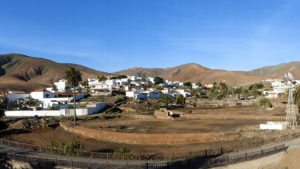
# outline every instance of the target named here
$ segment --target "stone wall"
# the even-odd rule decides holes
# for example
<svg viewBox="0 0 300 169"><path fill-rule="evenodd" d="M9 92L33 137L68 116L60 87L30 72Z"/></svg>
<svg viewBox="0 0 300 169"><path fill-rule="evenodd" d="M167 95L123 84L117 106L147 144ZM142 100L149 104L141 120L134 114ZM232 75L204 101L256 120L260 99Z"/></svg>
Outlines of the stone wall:
<svg viewBox="0 0 300 169"><path fill-rule="evenodd" d="M104 141L118 143L128 144L149 145L174 145L191 144L211 142L218 141L228 141L236 139L239 137L236 133L225 137L225 133L196 133L174 134L150 134L128 133L123 133L119 132L107 131L100 129L96 129L88 128L80 126L74 126L71 122L67 121L68 122L60 122L60 126L65 130L72 133L78 134L85 137L99 140Z"/></svg>

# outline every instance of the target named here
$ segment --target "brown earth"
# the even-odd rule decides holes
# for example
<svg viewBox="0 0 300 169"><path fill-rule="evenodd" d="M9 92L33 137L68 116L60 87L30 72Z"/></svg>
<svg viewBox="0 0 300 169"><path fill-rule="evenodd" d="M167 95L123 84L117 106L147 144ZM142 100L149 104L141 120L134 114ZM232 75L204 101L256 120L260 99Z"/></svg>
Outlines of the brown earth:
<svg viewBox="0 0 300 169"><path fill-rule="evenodd" d="M157 69L137 68L127 69L127 70L116 72L116 74L121 74L134 75L136 76L140 74L150 75L154 75L159 76L172 81L182 81L186 82L187 81L194 82L209 83L218 82L222 81L228 83L226 84L234 85L246 83L257 82L258 82L264 79L262 78L243 74L243 73L228 71L224 70L210 69L194 63L189 63L191 64L186 64L175 67L171 67L166 69Z"/></svg>
<svg viewBox="0 0 300 169"><path fill-rule="evenodd" d="M300 62L298 61L299 62L295 62L283 63L278 65L272 66L268 66L250 71L249 72L245 72L245 74L255 76L266 77L271 78L282 79L285 73L289 72L293 74L295 79L300 79Z"/></svg>
<svg viewBox="0 0 300 169"><path fill-rule="evenodd" d="M3 55L0 55L0 89L20 90L29 91L38 88L42 88L47 86L51 86L53 82L65 78L65 70L69 67L74 67L81 72L83 79L91 78L91 77L95 78L100 75L108 75L107 73L94 70L80 65L72 64L67 64L54 62L46 59L40 58L31 57L19 54L7 54Z"/></svg>

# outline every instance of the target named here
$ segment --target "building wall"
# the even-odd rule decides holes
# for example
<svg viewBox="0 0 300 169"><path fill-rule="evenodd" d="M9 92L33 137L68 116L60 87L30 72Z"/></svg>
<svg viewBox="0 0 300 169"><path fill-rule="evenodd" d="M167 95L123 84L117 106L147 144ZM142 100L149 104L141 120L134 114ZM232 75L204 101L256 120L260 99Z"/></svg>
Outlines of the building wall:
<svg viewBox="0 0 300 169"><path fill-rule="evenodd" d="M40 117L47 116L64 116L65 114L65 113L64 109L60 110L47 110L31 111L5 111L5 116L10 117L32 117L36 115Z"/></svg>
<svg viewBox="0 0 300 169"><path fill-rule="evenodd" d="M9 101L14 101L19 99L23 99L30 98L30 94L17 94L13 93L8 95L7 94L7 99L8 97Z"/></svg>
<svg viewBox="0 0 300 169"><path fill-rule="evenodd" d="M49 116L68 116L73 115L74 111L73 109L63 109L59 110L46 110L28 111L5 111L5 116L10 117L32 117L36 115L40 117ZM81 116L88 115L100 112L102 110L106 107L106 103L100 103L93 105L96 107L86 108L82 108L76 109L76 115Z"/></svg>

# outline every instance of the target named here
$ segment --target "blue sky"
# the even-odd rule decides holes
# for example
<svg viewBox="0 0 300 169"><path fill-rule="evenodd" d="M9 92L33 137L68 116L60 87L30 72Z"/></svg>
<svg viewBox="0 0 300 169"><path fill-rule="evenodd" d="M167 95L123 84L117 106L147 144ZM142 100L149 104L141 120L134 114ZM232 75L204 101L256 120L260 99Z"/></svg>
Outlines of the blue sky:
<svg viewBox="0 0 300 169"><path fill-rule="evenodd" d="M210 68L232 70L249 70L268 65L273 65L281 63L300 60L300 1L292 0L142 0L50 0L46 1L34 0L11 0L0 2L0 53L21 53L32 56L46 58L58 62L75 63L84 65L101 71L112 72L133 67L158 67L165 68L187 63L196 63Z"/></svg>

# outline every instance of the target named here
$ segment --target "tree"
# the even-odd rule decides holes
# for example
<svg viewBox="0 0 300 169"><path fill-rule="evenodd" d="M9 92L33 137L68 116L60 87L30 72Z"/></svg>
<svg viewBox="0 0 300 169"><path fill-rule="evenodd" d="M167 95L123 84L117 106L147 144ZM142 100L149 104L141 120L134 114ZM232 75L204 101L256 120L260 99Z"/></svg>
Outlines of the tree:
<svg viewBox="0 0 300 169"><path fill-rule="evenodd" d="M195 84L199 87L197 88L202 87L202 83L200 81Z"/></svg>
<svg viewBox="0 0 300 169"><path fill-rule="evenodd" d="M234 94L237 94L238 95L238 99L240 99L240 95L242 94L243 88L241 87L237 87L239 88L234 88Z"/></svg>
<svg viewBox="0 0 300 169"><path fill-rule="evenodd" d="M5 115L5 110L7 109L9 100L7 97L1 97L0 100L0 119ZM6 123L5 123L0 120L0 125L0 129L8 127L6 125Z"/></svg>
<svg viewBox="0 0 300 169"><path fill-rule="evenodd" d="M162 104L162 106L169 107L169 105L173 103L174 101L172 96L164 94L160 94L160 101Z"/></svg>
<svg viewBox="0 0 300 169"><path fill-rule="evenodd" d="M81 83L81 84L85 89L89 88L89 84L88 80L86 80Z"/></svg>
<svg viewBox="0 0 300 169"><path fill-rule="evenodd" d="M58 90L57 86L53 83L52 86L54 92L57 92Z"/></svg>
<svg viewBox="0 0 300 169"><path fill-rule="evenodd" d="M98 81L103 82L101 81L106 81L108 79L106 77L102 75L101 78L99 75L98 77Z"/></svg>
<svg viewBox="0 0 300 169"><path fill-rule="evenodd" d="M128 78L127 83L129 86L131 83L131 79Z"/></svg>
<svg viewBox="0 0 300 169"><path fill-rule="evenodd" d="M300 86L297 86L296 89L293 94L293 95L296 105L297 103L299 108L300 106Z"/></svg>
<svg viewBox="0 0 300 169"><path fill-rule="evenodd" d="M118 74L117 79L124 79L128 77L125 75L119 75Z"/></svg>
<svg viewBox="0 0 300 169"><path fill-rule="evenodd" d="M228 95L229 93L227 84L223 82L220 82L219 84L220 88L220 92L218 98L218 99L222 99Z"/></svg>
<svg viewBox="0 0 300 169"><path fill-rule="evenodd" d="M247 97L249 93L249 90L245 88L243 88L242 93L244 97L245 100L247 100Z"/></svg>
<svg viewBox="0 0 300 169"><path fill-rule="evenodd" d="M74 110L74 125L76 125L76 89L75 89L79 84L82 80L82 79L80 71L77 70L73 67L68 68L65 72L65 78L67 81L67 83L73 87L73 94Z"/></svg>
<svg viewBox="0 0 300 169"><path fill-rule="evenodd" d="M176 104L179 104L181 106L185 105L185 97L181 94L177 96L176 99Z"/></svg>
<svg viewBox="0 0 300 169"><path fill-rule="evenodd" d="M33 107L37 106L38 102L39 101L31 98L27 100L26 103L26 104L30 106L35 106Z"/></svg>
<svg viewBox="0 0 300 169"><path fill-rule="evenodd" d="M65 91L70 92L71 90L70 86L66 85L68 86L65 86Z"/></svg>
<svg viewBox="0 0 300 169"><path fill-rule="evenodd" d="M164 81L164 79L160 77L155 77L154 79L154 83L155 85L162 84Z"/></svg>
<svg viewBox="0 0 300 169"><path fill-rule="evenodd" d="M190 82L185 82L184 85L185 86L189 88L192 88L192 83Z"/></svg>
<svg viewBox="0 0 300 169"><path fill-rule="evenodd" d="M212 98L216 97L218 90L219 90L217 85L215 81L213 84L213 87L209 90L208 95L211 99Z"/></svg>

